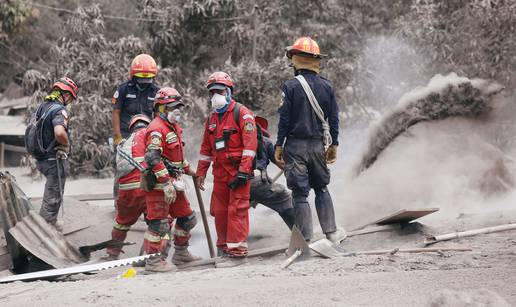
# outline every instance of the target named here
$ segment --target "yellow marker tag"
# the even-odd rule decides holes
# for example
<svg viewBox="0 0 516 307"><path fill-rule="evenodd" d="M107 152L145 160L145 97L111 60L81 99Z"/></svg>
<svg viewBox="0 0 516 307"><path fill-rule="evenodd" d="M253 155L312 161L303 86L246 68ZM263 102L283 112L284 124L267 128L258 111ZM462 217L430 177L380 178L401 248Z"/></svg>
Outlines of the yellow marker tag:
<svg viewBox="0 0 516 307"><path fill-rule="evenodd" d="M132 267L128 269L125 273L121 275L121 278L132 278L136 276L137 275L137 271L133 268Z"/></svg>

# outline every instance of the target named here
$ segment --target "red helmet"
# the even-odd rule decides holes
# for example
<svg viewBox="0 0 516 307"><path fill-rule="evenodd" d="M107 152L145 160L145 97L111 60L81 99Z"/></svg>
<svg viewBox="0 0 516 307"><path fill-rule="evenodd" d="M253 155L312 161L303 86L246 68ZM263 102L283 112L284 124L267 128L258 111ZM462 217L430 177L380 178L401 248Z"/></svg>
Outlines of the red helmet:
<svg viewBox="0 0 516 307"><path fill-rule="evenodd" d="M149 117L144 114L137 114L133 116L132 116L129 122L128 128L130 129L128 130L133 130L133 128L136 128L136 124L139 123L141 123L145 125L145 126L149 125L151 121Z"/></svg>
<svg viewBox="0 0 516 307"><path fill-rule="evenodd" d="M152 56L145 54L140 54L134 58L131 64L130 72L130 76L133 76L143 78L154 78L158 71L156 63Z"/></svg>
<svg viewBox="0 0 516 307"><path fill-rule="evenodd" d="M213 85L217 84L222 85L229 87L233 89L234 84L231 78L227 73L220 71L212 73L209 77L205 86L209 89L213 87Z"/></svg>
<svg viewBox="0 0 516 307"><path fill-rule="evenodd" d="M182 96L181 95L175 88L169 87L164 87L159 90L156 94L154 102L154 108L157 106L162 105L166 105L170 104L172 106L181 105L179 104L184 105L184 104L181 100Z"/></svg>
<svg viewBox="0 0 516 307"><path fill-rule="evenodd" d="M57 88L63 91L69 92L73 97L75 100L77 97L78 91L78 87L74 81L70 78L66 77L63 77L56 81L52 86L52 90L56 89Z"/></svg>
<svg viewBox="0 0 516 307"><path fill-rule="evenodd" d="M255 116L255 123L260 126L263 135L267 137L271 136L270 135L270 133L268 131L268 120L263 117L259 116Z"/></svg>
<svg viewBox="0 0 516 307"><path fill-rule="evenodd" d="M309 37L301 37L296 40L292 46L286 47L286 56L291 59L293 54L300 54L308 56L312 56L316 58L320 58L326 55L321 54L319 46L316 41Z"/></svg>

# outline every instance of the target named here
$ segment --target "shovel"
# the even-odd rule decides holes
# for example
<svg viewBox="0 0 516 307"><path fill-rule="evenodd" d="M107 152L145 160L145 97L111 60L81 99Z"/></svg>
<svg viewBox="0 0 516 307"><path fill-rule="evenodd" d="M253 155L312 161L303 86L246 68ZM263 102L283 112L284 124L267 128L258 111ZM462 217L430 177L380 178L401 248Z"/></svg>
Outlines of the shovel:
<svg viewBox="0 0 516 307"><path fill-rule="evenodd" d="M311 250L312 250L322 257L331 259L331 258L351 256L355 255L354 253L350 253L346 251L338 245L325 238L324 238L310 244L309 246Z"/></svg>
<svg viewBox="0 0 516 307"><path fill-rule="evenodd" d="M289 247L287 251L287 255L289 258L282 264L282 268L286 268L290 266L296 259L303 260L311 257L310 249L316 253L324 258L332 259L331 258L350 256L355 255L346 251L326 238L318 240L308 245L298 228L294 225L292 229L292 233Z"/></svg>
<svg viewBox="0 0 516 307"><path fill-rule="evenodd" d="M287 255L289 258L282 264L282 268L284 269L291 265L296 259L300 258L301 261L310 257L310 248L298 228L294 225L292 229L292 233L290 242L289 247L287 251Z"/></svg>
<svg viewBox="0 0 516 307"><path fill-rule="evenodd" d="M92 245L88 245L79 247L79 252L85 257L89 259L90 257L92 252L107 248L117 248L122 247L128 245L132 245L136 243L130 242L119 242L121 241L111 239L103 242Z"/></svg>

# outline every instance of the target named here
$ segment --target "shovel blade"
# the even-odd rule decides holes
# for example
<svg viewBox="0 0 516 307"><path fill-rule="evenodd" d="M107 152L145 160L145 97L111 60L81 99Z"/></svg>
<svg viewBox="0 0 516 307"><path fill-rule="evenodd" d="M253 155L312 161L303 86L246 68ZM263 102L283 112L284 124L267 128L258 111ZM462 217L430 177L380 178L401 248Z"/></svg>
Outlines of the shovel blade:
<svg viewBox="0 0 516 307"><path fill-rule="evenodd" d="M292 232L289 247L287 251L287 256L290 257L297 251L301 251L301 255L296 259L301 260L310 257L310 248L303 236L297 227L294 225L292 229Z"/></svg>
<svg viewBox="0 0 516 307"><path fill-rule="evenodd" d="M320 240L319 240L310 244L309 247L315 252L321 256L325 258L333 258L337 257L350 256L351 254L347 252L340 247L329 240L325 238Z"/></svg>

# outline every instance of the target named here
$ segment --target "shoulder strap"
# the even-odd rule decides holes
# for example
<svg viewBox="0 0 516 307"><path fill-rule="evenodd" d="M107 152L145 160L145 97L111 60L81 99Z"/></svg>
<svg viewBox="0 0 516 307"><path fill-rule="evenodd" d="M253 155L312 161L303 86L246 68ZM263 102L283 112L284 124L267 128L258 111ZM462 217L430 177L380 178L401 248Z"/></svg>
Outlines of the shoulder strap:
<svg viewBox="0 0 516 307"><path fill-rule="evenodd" d="M240 109L242 105L238 102L235 102L235 105L233 109L233 114L235 122L236 123L239 128L240 113Z"/></svg>
<svg viewBox="0 0 516 307"><path fill-rule="evenodd" d="M324 132L324 139L323 139L326 149L332 142L331 134L329 132L329 125L328 121L324 118L324 113L310 87L305 78L301 75L297 75L295 78L299 81L302 86L304 91L308 98L311 106L315 113L318 117L322 123L323 128Z"/></svg>

